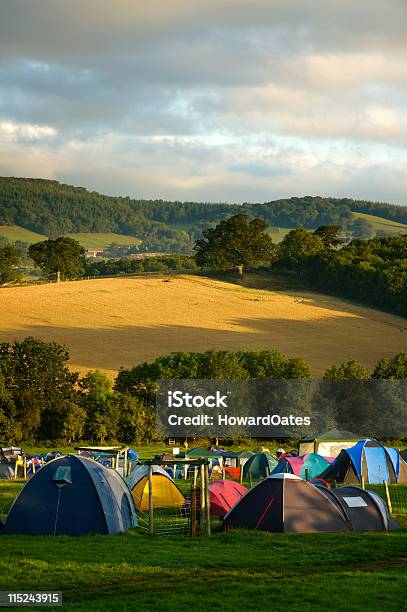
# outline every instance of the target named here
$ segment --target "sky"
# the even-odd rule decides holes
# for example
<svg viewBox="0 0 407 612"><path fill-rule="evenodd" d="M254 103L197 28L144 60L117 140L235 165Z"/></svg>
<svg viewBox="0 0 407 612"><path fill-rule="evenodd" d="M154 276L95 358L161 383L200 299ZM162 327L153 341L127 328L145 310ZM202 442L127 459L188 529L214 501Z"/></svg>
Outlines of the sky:
<svg viewBox="0 0 407 612"><path fill-rule="evenodd" d="M134 197L225 202L262 202L282 197L316 195L369 199L407 205L407 0L68 0L0 0L0 175L50 178L113 195L129 195Z"/></svg>

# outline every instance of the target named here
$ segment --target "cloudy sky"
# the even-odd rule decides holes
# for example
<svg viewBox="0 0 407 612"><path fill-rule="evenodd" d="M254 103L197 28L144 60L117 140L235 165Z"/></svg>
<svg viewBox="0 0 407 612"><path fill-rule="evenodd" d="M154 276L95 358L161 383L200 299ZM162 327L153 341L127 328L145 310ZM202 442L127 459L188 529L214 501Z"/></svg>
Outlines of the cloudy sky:
<svg viewBox="0 0 407 612"><path fill-rule="evenodd" d="M20 0L0 0L0 175L52 178L110 194L215 201L261 201L294 195L331 195L389 201L407 205L407 0Z"/></svg>

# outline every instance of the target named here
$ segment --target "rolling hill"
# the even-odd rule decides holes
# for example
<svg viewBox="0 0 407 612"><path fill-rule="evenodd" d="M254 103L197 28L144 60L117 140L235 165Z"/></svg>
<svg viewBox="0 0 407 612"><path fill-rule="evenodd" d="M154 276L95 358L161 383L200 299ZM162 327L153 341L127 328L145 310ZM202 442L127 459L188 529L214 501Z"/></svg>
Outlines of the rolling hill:
<svg viewBox="0 0 407 612"><path fill-rule="evenodd" d="M142 242L136 237L123 235L110 232L102 233L73 233L66 235L75 239L86 249L95 248L103 248L113 243L125 246L132 245L138 245ZM40 241L47 240L47 236L31 231L19 226L14 225L8 226L0 226L0 236L7 238L10 242L21 241L29 244L33 244Z"/></svg>
<svg viewBox="0 0 407 612"><path fill-rule="evenodd" d="M294 197L266 202L237 204L134 199L127 197L114 197L50 180L7 177L0 177L0 226L11 226L17 233L17 226L38 235L54 238L63 235L75 235L87 245L103 246L105 240L128 244L130 240L119 236L137 237L149 251L159 250L169 252L190 252L196 238L201 237L202 230L237 212L243 212L252 217L262 218L269 226L272 235L277 243L290 228L302 226L311 231L321 225L334 224L351 231L356 216L368 220L374 227L390 234L402 231L407 227L407 208L395 205L348 199L314 196ZM30 242L35 236L26 235Z"/></svg>
<svg viewBox="0 0 407 612"><path fill-rule="evenodd" d="M67 345L70 349L72 366L83 372L98 368L113 378L120 366L131 367L139 363L173 351L203 351L209 349L239 350L275 347L289 356L303 357L311 366L315 375L321 375L328 366L355 358L371 369L382 356L391 356L405 349L407 341L407 324L404 319L372 309L351 305L343 300L307 291L274 291L272 280L261 289L244 287L203 277L178 275L170 278L148 277L94 280L2 289L2 317L0 327L0 342L23 338L29 335Z"/></svg>
<svg viewBox="0 0 407 612"><path fill-rule="evenodd" d="M402 223L371 214L357 212L353 212L353 216L364 220L370 223L376 232L379 231L385 232L387 236L388 235L407 234L407 224Z"/></svg>

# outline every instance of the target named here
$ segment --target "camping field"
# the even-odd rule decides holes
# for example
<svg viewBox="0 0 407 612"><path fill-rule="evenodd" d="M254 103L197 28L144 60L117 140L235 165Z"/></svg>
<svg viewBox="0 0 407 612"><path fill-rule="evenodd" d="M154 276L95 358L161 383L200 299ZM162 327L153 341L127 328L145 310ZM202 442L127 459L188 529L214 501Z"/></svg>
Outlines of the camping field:
<svg viewBox="0 0 407 612"><path fill-rule="evenodd" d="M193 608L197 612L211 610L233 611L247 609L257 611L285 609L291 612L328 609L352 610L399 610L403 608L407 583L407 529L394 532L354 534L287 535L238 531L226 533L216 533L210 538L165 537L152 538L135 530L120 536L55 537L1 536L0 577L0 590L62 590L65 610L114 610L137 609L158 612ZM7 510L21 483L1 483L0 488L0 512Z"/></svg>
<svg viewBox="0 0 407 612"><path fill-rule="evenodd" d="M258 288L249 274L245 281L250 287L199 276L175 275L174 276L101 279L32 286L6 288L1 290L2 317L0 323L0 342L23 338L30 335L67 345L71 352L71 366L83 372L97 368L114 377L120 366L129 367L174 351L203 351L209 349L227 350L275 348L290 356L301 356L311 365L314 375L321 375L327 367L354 358L371 369L383 356L390 356L405 350L407 343L407 323L403 318L353 304L340 299L303 290L278 290L272 279Z"/></svg>

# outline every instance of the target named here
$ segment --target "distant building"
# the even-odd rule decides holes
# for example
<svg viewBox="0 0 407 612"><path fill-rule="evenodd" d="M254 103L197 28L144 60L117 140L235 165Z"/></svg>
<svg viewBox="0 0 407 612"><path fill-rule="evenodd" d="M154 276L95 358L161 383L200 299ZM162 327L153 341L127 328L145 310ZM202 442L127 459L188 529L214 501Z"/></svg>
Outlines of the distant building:
<svg viewBox="0 0 407 612"><path fill-rule="evenodd" d="M99 254L103 254L105 249L101 248L95 248L91 249L87 249L86 254L85 254L87 258L97 257Z"/></svg>

